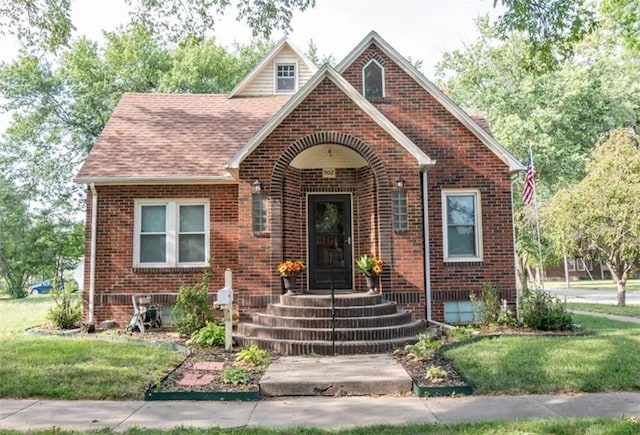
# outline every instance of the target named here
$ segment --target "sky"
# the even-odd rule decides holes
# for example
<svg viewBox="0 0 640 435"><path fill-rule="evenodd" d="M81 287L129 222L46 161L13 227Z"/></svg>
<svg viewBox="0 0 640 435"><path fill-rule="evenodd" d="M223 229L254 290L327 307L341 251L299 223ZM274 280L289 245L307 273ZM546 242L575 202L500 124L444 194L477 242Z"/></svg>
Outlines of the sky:
<svg viewBox="0 0 640 435"><path fill-rule="evenodd" d="M317 46L320 56L333 55L338 63L373 29L403 56L423 61L423 73L430 79L434 79L434 67L445 52L460 48L476 39L477 34L474 23L474 18L488 13L495 19L500 13L493 8L493 0L316 0L316 7L303 12L296 12L292 21L293 31L289 36L296 46L306 52L311 38ZM102 30L112 30L129 20L124 0L73 0L72 21L76 27L75 36L85 35L94 40L102 41ZM218 43L229 47L235 42L246 44L251 41L251 33L247 26L236 22L232 16L219 21L214 33ZM17 54L17 45L8 36L0 36L0 61L8 61ZM9 118L8 114L0 113L0 132L5 131ZM282 32L276 32L273 36L274 41L283 36ZM234 15L231 9L228 15Z"/></svg>

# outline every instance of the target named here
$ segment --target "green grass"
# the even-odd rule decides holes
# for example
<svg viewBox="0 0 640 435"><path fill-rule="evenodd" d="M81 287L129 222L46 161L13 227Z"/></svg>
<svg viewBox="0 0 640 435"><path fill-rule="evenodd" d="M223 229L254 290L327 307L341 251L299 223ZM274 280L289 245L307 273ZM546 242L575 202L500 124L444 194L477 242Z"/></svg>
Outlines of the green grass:
<svg viewBox="0 0 640 435"><path fill-rule="evenodd" d="M273 429L255 428L220 429L204 429L179 427L168 430L142 429L130 429L120 433L127 435L148 435L157 434L176 435L180 434L191 435L321 435L329 434L344 435L368 435L372 433L379 435L413 435L417 434L470 435L543 434L582 435L628 435L637 434L640 430L640 425L635 418L573 418L571 419L533 419L508 422L496 422L445 424L416 424L401 426L392 426L386 425L361 427L341 430L309 428ZM108 429L97 431L64 431L56 428L45 430L28 432L37 435L108 434L114 433ZM0 434L17 434L22 432L0 430Z"/></svg>
<svg viewBox="0 0 640 435"><path fill-rule="evenodd" d="M507 394L624 391L640 391L640 359L636 357L640 352L640 325L615 321L591 316L574 315L574 319L583 329L595 331L593 335L575 336L504 336L496 338L487 338L445 351L445 355L452 360L457 368L474 386L477 394Z"/></svg>
<svg viewBox="0 0 640 435"><path fill-rule="evenodd" d="M570 281L570 289L578 289L600 291L617 291L616 284L610 280L581 280L577 281ZM544 284L545 289L562 289L566 288L566 284L564 280L560 281L546 281ZM629 292L640 291L640 280L627 280L626 291Z"/></svg>
<svg viewBox="0 0 640 435"><path fill-rule="evenodd" d="M18 300L0 299L0 386L0 397L22 398L89 399L140 399L147 384L158 379L178 363L183 356L167 349L147 346L141 344L108 342L92 338L83 339L68 337L42 336L36 337L23 335L26 328L44 323L47 311L53 302L49 296L45 295Z"/></svg>
<svg viewBox="0 0 640 435"><path fill-rule="evenodd" d="M570 310L574 310L608 314L631 317L640 318L640 305L630 305L623 307L619 307L615 305L607 304L576 303L568 302L566 307Z"/></svg>

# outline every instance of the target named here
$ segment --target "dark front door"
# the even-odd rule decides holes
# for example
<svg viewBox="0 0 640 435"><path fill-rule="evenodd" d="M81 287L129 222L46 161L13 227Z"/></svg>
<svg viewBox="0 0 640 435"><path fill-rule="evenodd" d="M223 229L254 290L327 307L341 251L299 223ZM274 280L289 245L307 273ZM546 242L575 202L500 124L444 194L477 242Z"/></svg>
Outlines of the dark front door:
<svg viewBox="0 0 640 435"><path fill-rule="evenodd" d="M333 194L331 195L309 195L308 197L309 285L310 290L326 290L331 289L333 279L333 289L352 289L351 210L351 195Z"/></svg>

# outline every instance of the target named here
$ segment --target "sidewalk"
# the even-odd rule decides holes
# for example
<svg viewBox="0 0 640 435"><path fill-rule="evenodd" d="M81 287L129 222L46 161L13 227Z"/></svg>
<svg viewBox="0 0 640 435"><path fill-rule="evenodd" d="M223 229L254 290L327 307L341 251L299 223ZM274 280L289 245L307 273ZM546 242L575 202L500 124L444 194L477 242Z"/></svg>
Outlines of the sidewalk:
<svg viewBox="0 0 640 435"><path fill-rule="evenodd" d="M209 427L233 428L238 427L294 427L301 426L330 428L334 429L381 424L397 425L412 423L446 423L484 421L500 419L512 420L526 418L556 418L586 416L619 417L640 416L640 393L598 393L596 394L501 396L472 396L452 398L428 398L387 396L371 397L301 397L253 402L151 402L19 400L0 400L0 429L29 430L56 427L67 430L85 430L109 428L120 432L133 427L167 429L179 426L204 428Z"/></svg>

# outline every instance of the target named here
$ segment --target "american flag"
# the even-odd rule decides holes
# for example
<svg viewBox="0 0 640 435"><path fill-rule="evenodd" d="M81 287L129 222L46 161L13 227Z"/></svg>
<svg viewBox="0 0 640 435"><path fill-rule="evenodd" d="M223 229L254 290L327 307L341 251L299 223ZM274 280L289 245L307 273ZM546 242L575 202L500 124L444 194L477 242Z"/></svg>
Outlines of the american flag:
<svg viewBox="0 0 640 435"><path fill-rule="evenodd" d="M527 204L531 204L534 198L535 190L534 180L537 174L534 165L532 155L530 152L529 155L526 171L524 183L523 197L523 201Z"/></svg>

